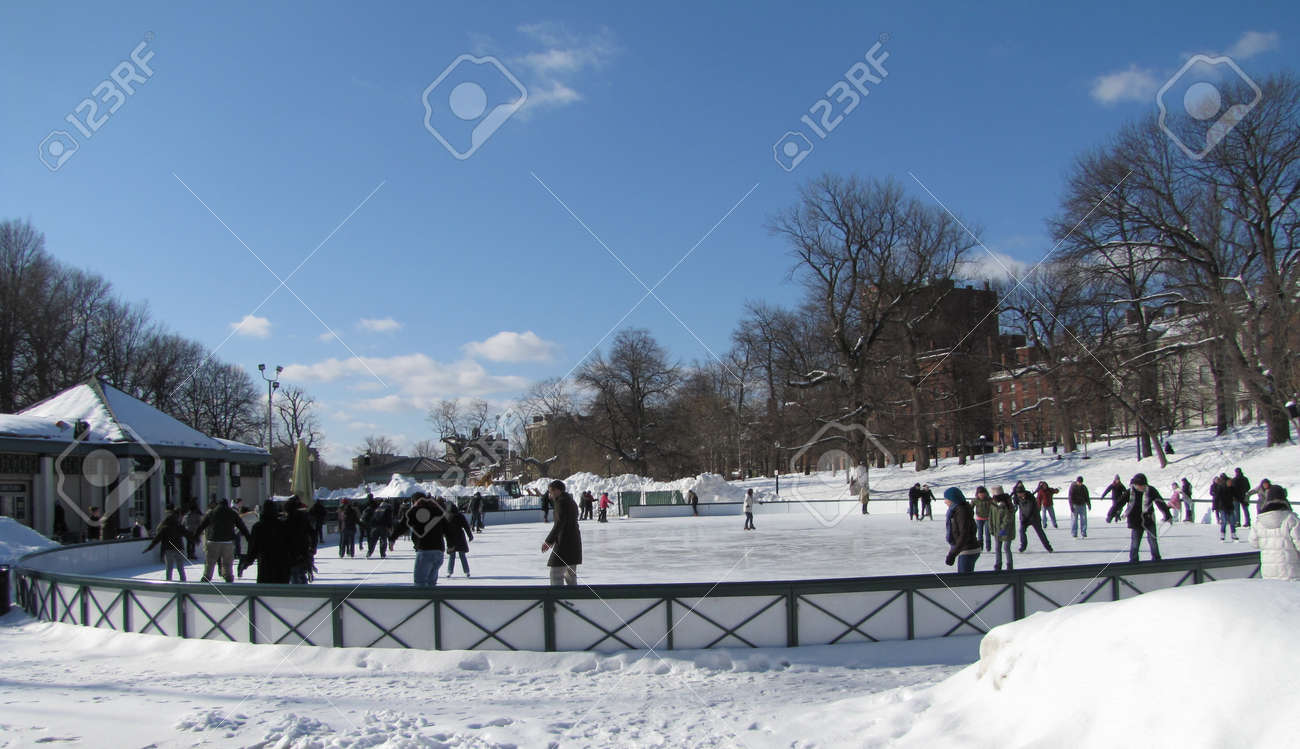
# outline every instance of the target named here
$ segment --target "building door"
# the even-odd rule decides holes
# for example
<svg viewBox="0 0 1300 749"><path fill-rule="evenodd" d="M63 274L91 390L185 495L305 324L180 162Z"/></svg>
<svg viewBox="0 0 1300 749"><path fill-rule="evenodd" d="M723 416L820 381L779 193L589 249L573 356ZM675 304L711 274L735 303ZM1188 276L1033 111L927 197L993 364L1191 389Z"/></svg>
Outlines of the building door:
<svg viewBox="0 0 1300 749"><path fill-rule="evenodd" d="M30 527L32 523L32 509L30 505L30 485L26 483L15 483L5 482L0 484L0 515L12 518Z"/></svg>

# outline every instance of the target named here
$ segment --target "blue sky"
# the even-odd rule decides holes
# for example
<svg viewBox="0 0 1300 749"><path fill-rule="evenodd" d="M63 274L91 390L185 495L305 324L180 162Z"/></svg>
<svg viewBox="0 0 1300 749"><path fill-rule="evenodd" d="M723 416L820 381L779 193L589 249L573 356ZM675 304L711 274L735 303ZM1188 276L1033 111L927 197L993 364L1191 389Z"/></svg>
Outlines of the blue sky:
<svg viewBox="0 0 1300 749"><path fill-rule="evenodd" d="M772 3L727 7L695 3L641 4L271 4L73 4L9 6L0 27L6 105L0 123L0 204L5 218L28 218L44 231L56 257L103 273L127 298L148 301L155 316L254 372L258 362L288 366L285 380L306 386L320 401L329 459L341 462L366 433L387 433L404 446L429 436L423 409L441 397L484 397L503 404L532 380L565 374L618 323L648 328L685 363L723 353L747 299L796 300L786 248L763 228L772 214L792 204L799 184L825 171L897 178L928 200L918 181L974 226L993 251L1031 265L1052 248L1044 230L1072 158L1155 105L1154 92L1193 53L1229 53L1251 77L1297 67L1298 17L1287 3L1187 2L1174 11L1159 3L1038 4ZM456 159L426 128L422 94L454 60L463 55L492 56L524 87L529 97L468 159ZM823 140L799 120L881 39L887 74ZM144 41L151 73L87 139L65 118ZM486 65L460 66L433 93L436 123L465 124L447 116L448 85L480 82L492 108L514 101L512 84ZM777 164L772 147L786 132L798 130L815 146L792 172ZM38 152L51 130L64 130L78 142L53 172ZM695 245L688 258L633 312L647 285L654 286Z"/></svg>

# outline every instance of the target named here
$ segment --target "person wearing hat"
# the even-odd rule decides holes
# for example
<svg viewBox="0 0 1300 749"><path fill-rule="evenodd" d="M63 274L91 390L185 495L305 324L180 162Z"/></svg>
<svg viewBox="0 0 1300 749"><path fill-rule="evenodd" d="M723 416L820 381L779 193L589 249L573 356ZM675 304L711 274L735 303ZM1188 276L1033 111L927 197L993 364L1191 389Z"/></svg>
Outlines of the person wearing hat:
<svg viewBox="0 0 1300 749"><path fill-rule="evenodd" d="M925 517L929 517L933 522L932 504L935 498L933 493L928 484L922 484L920 497L921 503L921 512L917 519L919 520Z"/></svg>
<svg viewBox="0 0 1300 749"><path fill-rule="evenodd" d="M1300 580L1300 518L1292 511L1283 488L1279 486L1270 486L1266 497L1262 498L1249 538L1251 545L1260 549L1261 577L1265 579Z"/></svg>
<svg viewBox="0 0 1300 749"><path fill-rule="evenodd" d="M920 520L919 511L919 504L922 492L920 483L916 482L909 490L908 497L908 514L909 520Z"/></svg>
<svg viewBox="0 0 1300 749"><path fill-rule="evenodd" d="M1172 522L1170 511L1157 490L1149 485L1144 474L1138 473L1130 481L1130 498L1126 513L1127 524L1131 534L1129 561L1136 564L1139 560L1139 549L1142 536L1146 535L1152 561L1161 560L1156 534L1155 508L1159 506L1165 521Z"/></svg>
<svg viewBox="0 0 1300 749"><path fill-rule="evenodd" d="M949 567L956 563L957 573L969 573L974 571L975 563L981 552L981 546L977 536L973 509L959 488L949 487L943 494L944 500L948 508L946 519L946 537L950 547L945 562Z"/></svg>
<svg viewBox="0 0 1300 749"><path fill-rule="evenodd" d="M1125 507L1128 503L1128 491L1117 473L1099 498L1104 499L1107 495L1111 495L1112 504L1108 511L1105 519L1107 524L1119 520Z"/></svg>
<svg viewBox="0 0 1300 749"><path fill-rule="evenodd" d="M577 568L582 562L582 543L578 520L578 509L573 497L566 490L565 484L561 481L556 480L551 482L548 488L548 498L554 510L555 520L552 528L541 547L542 552L551 551L547 564L550 572L550 581L553 586L577 586Z"/></svg>
<svg viewBox="0 0 1300 749"><path fill-rule="evenodd" d="M446 530L447 512L445 506L431 499L424 492L418 491L412 495L413 503L407 514L407 520L416 552L413 573L415 587L435 587L446 547Z"/></svg>
<svg viewBox="0 0 1300 749"><path fill-rule="evenodd" d="M1044 531L1037 499L1027 489L1021 481L1017 481L1012 491L1013 501L1019 510L1020 521L1019 550L1023 554L1027 549L1029 528L1033 529L1044 548L1050 553L1054 551Z"/></svg>
<svg viewBox="0 0 1300 749"><path fill-rule="evenodd" d="M1013 570L1012 552L1011 548L1016 529L1016 509L1010 498L1001 485L996 485L991 489L992 503L990 510L989 532L992 536L996 552L994 571L1002 570L1002 560L1004 549L1006 556L1006 570Z"/></svg>
<svg viewBox="0 0 1300 749"><path fill-rule="evenodd" d="M1071 537L1077 537L1081 534L1082 538L1087 538L1087 513L1091 509L1090 494L1082 476L1078 476L1075 481L1071 483L1068 492L1068 501L1071 513Z"/></svg>

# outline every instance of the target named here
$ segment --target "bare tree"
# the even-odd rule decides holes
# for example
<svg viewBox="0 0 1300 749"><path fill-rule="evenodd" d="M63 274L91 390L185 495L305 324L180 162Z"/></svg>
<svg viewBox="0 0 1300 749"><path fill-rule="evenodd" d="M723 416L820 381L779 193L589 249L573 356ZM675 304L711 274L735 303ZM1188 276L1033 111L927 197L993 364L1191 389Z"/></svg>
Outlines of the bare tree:
<svg viewBox="0 0 1300 749"><path fill-rule="evenodd" d="M278 443L287 447L295 447L301 439L309 447L317 447L322 438L316 408L316 399L299 385L289 385L280 389L274 408L278 416L279 428L275 431Z"/></svg>
<svg viewBox="0 0 1300 749"><path fill-rule="evenodd" d="M434 440L426 439L417 441L412 445L411 452L411 456L421 458L436 458L441 457L443 450L439 448L438 442Z"/></svg>
<svg viewBox="0 0 1300 749"><path fill-rule="evenodd" d="M375 455L395 455L397 450L397 445L395 441L386 436L373 434L364 438L361 444L354 448L358 454L364 454L369 453Z"/></svg>
<svg viewBox="0 0 1300 749"><path fill-rule="evenodd" d="M874 409L867 378L873 360L880 358L876 348L891 330L914 328L928 318L941 296L932 293L935 282L951 278L974 241L949 214L907 196L894 180L863 180L826 175L803 187L798 204L778 216L769 226L773 232L786 238L797 262L793 273L803 281L809 301L821 318L830 359L826 366L808 371L789 384L803 389L830 388L836 390L835 407L817 415L818 421L864 422ZM928 466L929 457L920 421L920 409L912 404L918 470ZM859 459L867 458L868 448L862 433L852 430L848 450ZM918 388L928 373L915 365L901 374Z"/></svg>

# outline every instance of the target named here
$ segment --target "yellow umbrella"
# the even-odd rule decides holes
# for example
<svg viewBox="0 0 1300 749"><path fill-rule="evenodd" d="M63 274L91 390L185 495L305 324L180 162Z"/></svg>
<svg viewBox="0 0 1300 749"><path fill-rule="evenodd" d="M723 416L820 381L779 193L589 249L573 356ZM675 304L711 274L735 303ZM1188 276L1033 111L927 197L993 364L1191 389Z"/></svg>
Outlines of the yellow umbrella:
<svg viewBox="0 0 1300 749"><path fill-rule="evenodd" d="M291 492L299 497L306 507L314 503L314 493L311 475L311 455L306 443L300 439L297 444L291 481Z"/></svg>

